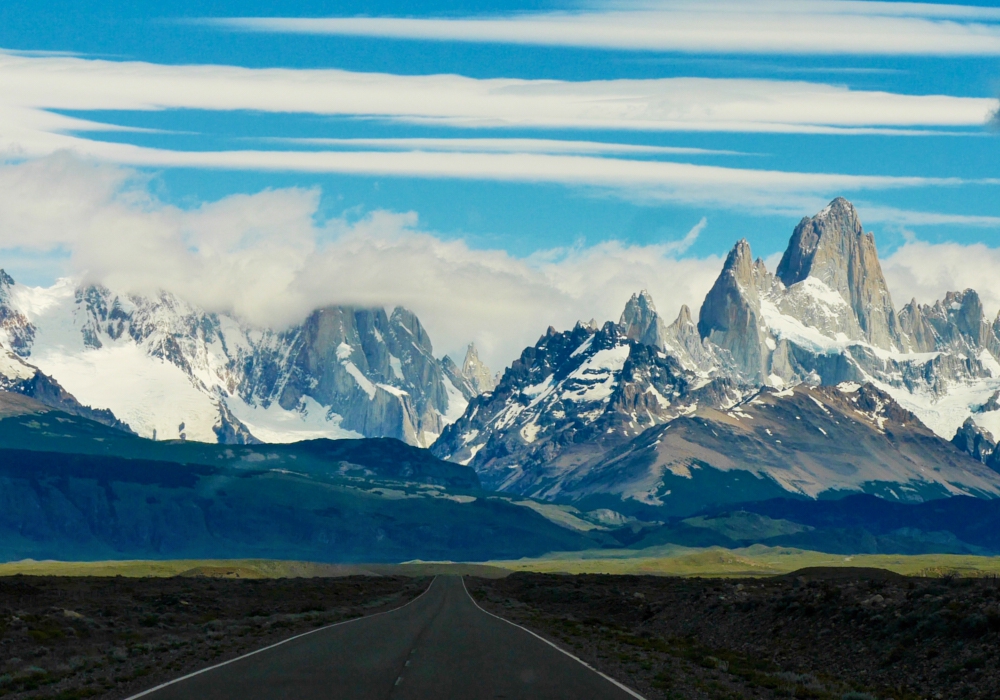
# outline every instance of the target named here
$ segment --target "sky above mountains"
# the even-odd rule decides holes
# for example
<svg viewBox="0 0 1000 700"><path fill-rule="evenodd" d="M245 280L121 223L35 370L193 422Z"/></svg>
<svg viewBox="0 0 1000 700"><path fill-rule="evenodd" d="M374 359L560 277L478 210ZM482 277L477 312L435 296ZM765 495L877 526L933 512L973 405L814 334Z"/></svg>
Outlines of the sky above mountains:
<svg viewBox="0 0 1000 700"><path fill-rule="evenodd" d="M977 287L992 314L999 308L1000 144L994 122L1000 88L1000 10L989 3L938 4L840 1L692 2L382 2L38 2L7 0L0 12L0 265L25 283L47 285L67 274L146 292L166 288L212 309L235 311L256 322L281 325L324 303L405 304L421 315L442 353L476 339L492 366L503 365L550 324L569 326L578 318L615 319L631 292L648 287L666 316L686 302L696 310L734 240L744 237L772 266L796 222L840 195L850 198L876 236L897 307L913 296L928 303L952 288Z"/></svg>

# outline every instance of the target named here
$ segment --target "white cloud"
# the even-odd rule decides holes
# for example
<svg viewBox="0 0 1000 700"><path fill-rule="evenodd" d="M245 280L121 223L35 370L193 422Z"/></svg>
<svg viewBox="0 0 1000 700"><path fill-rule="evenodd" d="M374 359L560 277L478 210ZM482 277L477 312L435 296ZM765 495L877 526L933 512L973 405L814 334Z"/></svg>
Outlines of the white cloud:
<svg viewBox="0 0 1000 700"><path fill-rule="evenodd" d="M52 111L196 109L310 113L458 125L493 125L528 128L595 128L611 130L716 130L758 131L927 133L910 127L983 126L995 100L866 92L830 85L790 81L687 79L587 81L581 82L503 79L481 80L452 75L406 76L326 70L252 69L222 66L174 66L68 58L36 58L0 53L0 152L13 157L36 157L67 149L97 160L137 167L183 167L316 172L382 176L542 182L594 188L636 201L669 201L800 214L810 213L836 195L883 189L960 185L960 179L863 176L740 169L624 157L682 155L682 148L545 139L378 139L328 140L328 150L258 150L184 151L150 148L87 138L87 131L119 128ZM913 223L924 214L880 209L868 217ZM988 217L952 217L952 223L992 225Z"/></svg>
<svg viewBox="0 0 1000 700"><path fill-rule="evenodd" d="M43 159L0 166L0 249L66 250L65 273L119 289L148 294L165 289L211 311L232 311L256 324L280 326L298 321L312 309L325 304L404 305L414 310L427 326L438 352L457 351L472 339L482 347L484 358L497 368L507 364L551 324L565 329L580 319L616 320L630 294L644 287L652 292L666 315L675 314L683 302L697 309L722 264L718 258L677 259L706 225L704 220L678 240L650 246L629 246L613 241L590 247L542 252L525 260L497 250L476 250L419 229L416 213L373 212L357 223L338 219L317 225L318 191L290 189L231 196L187 211L161 203L128 170L90 164L63 153ZM19 183L16 192L2 185Z"/></svg>
<svg viewBox="0 0 1000 700"><path fill-rule="evenodd" d="M1000 249L980 243L962 244L952 242L942 243L931 243L911 238L908 242L895 251L882 262L882 267L895 303L900 307L914 297L919 303L930 304L941 298L949 291L958 291L971 288L978 292L990 321L1000 308L1000 276L996 275L1000 267Z"/></svg>
<svg viewBox="0 0 1000 700"><path fill-rule="evenodd" d="M802 215L819 210L834 196L865 191L956 186L968 182L957 178L865 176L744 169L671 162L539 153L484 153L409 151L174 151L107 142L82 141L72 150L87 157L132 166L216 168L220 169L288 171L558 184L598 189L637 202L675 202L796 215ZM873 207L869 221L906 221L909 214L917 225L923 213ZM985 226L1000 223L987 217L965 217L971 225ZM949 223L963 223L963 216L948 216ZM977 180L969 182L997 185L997 180Z"/></svg>
<svg viewBox="0 0 1000 700"><path fill-rule="evenodd" d="M253 110L278 113L307 113L426 122L443 125L657 131L721 131L819 133L903 133L916 127L983 127L997 100L939 95L910 95L858 90L823 83L744 79L676 78L641 80L572 81L470 78L456 75L410 76L328 70L262 69L206 65L176 66L68 58L33 58L0 53L0 114L5 124L4 141L28 140L25 149L42 136L56 134L102 127L42 110L161 110L168 109Z"/></svg>
<svg viewBox="0 0 1000 700"><path fill-rule="evenodd" d="M0 251L0 265L27 260L29 267L45 264L45 253L55 251L65 273L143 294L166 289L210 311L231 311L257 324L280 326L298 321L314 308L326 304L403 305L416 311L428 328L438 353L459 351L468 340L476 340L490 365L503 367L551 325L565 329L580 319L616 320L630 294L646 287L669 321L684 303L696 314L721 265L721 257L681 257L710 222L703 218L684 235L656 245L632 246L615 241L566 249L544 250L522 259L500 250L474 250L461 240L449 240L420 229L416 213L371 212L360 221L315 222L320 192L300 189L267 190L253 195L235 195L186 210L165 204L151 194L146 180L125 168L91 163L61 152L45 158L0 166ZM931 244L912 239L882 262L897 303L913 297L930 303L951 289L977 288L992 314L1000 305L1000 250L983 245Z"/></svg>
<svg viewBox="0 0 1000 700"><path fill-rule="evenodd" d="M0 239L4 248L20 248L30 250L46 250L78 238L114 198L123 197L122 190L135 177L134 173L116 166L81 160L66 153L57 153L50 157L27 161L15 166L0 165ZM137 196L134 189L129 196Z"/></svg>
<svg viewBox="0 0 1000 700"><path fill-rule="evenodd" d="M299 18L264 17L208 19L203 22L225 29L240 31L360 36L445 41L519 44L645 51L667 51L709 53L1000 56L1000 12L993 8L896 2L753 0L665 0L658 2L622 3L598 2L580 11L512 14L488 17L416 19L383 17Z"/></svg>
<svg viewBox="0 0 1000 700"><path fill-rule="evenodd" d="M261 139L250 139L290 145L310 145L357 149L369 148L383 150L489 152L512 153L671 155L756 155L737 151L682 147L672 147L587 141L527 138L265 138Z"/></svg>
<svg viewBox="0 0 1000 700"><path fill-rule="evenodd" d="M866 219L875 222L908 226L932 226L955 225L990 228L1000 227L1000 216L958 214L905 210L877 205L865 205Z"/></svg>
<svg viewBox="0 0 1000 700"><path fill-rule="evenodd" d="M685 236L684 238L677 242L675 249L677 253L684 253L691 247L705 228L708 222L707 217L703 217Z"/></svg>
<svg viewBox="0 0 1000 700"><path fill-rule="evenodd" d="M676 314L682 302L698 307L717 274L722 261L715 257L703 259L676 259L676 245L632 246L609 242L585 248L539 254L529 259L516 259L501 251L470 250L462 241L446 241L413 229L416 217L381 213L345 230L320 256L299 283L308 296L326 294L361 305L403 303L417 312L428 328L439 351L455 351L469 340L475 340L486 360L495 368L508 364L525 346L533 344L549 325L567 329L580 319L617 320L630 294L647 287L667 314Z"/></svg>

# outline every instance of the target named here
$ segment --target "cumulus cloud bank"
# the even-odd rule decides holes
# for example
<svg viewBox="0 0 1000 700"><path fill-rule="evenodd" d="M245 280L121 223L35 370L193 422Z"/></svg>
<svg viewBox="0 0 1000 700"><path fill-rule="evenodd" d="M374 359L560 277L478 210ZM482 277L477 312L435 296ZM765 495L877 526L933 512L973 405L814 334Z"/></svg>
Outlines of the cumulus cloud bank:
<svg viewBox="0 0 1000 700"><path fill-rule="evenodd" d="M921 303L932 303L941 298L949 291L956 291L972 288L979 293L988 316L995 314L1000 307L1000 278L996 275L1000 265L1000 249L977 243L967 245L950 242L942 243L930 243L918 240L910 240L883 261L882 266L896 305L901 306L914 298Z"/></svg>
<svg viewBox="0 0 1000 700"><path fill-rule="evenodd" d="M492 367L504 367L551 325L564 329L583 319L616 320L630 294L647 288L669 321L685 303L696 313L721 267L721 257L692 258L682 256L709 222L703 218L683 237L656 245L630 246L613 240L587 247L547 250L522 259L498 250L478 250L420 229L417 213L376 211L355 222L340 218L316 223L320 192L315 189L281 189L227 197L186 210L166 204L152 195L143 176L118 166L94 163L61 152L50 157L0 166L0 250L47 254L60 250L66 274L124 291L148 294L166 290L210 311L231 312L254 324L279 327L300 321L312 309L322 305L405 306L415 311L427 326L438 353L459 351L468 341L475 341ZM928 304L952 289L977 288L991 314L1000 306L1000 250L983 245L934 244L912 239L883 261L883 268L898 305L913 297Z"/></svg>
<svg viewBox="0 0 1000 700"><path fill-rule="evenodd" d="M567 328L580 319L616 320L630 294L647 287L669 317L684 303L696 308L718 273L719 258L679 258L708 222L702 220L682 239L644 247L607 242L595 246L546 251L521 259L501 251L472 249L462 240L447 240L420 229L416 213L372 212L358 222L339 219L316 223L320 192L314 189L267 190L253 195L235 195L186 210L158 201L136 174L116 166L94 164L63 153L46 158L0 166L0 250L65 251L66 274L124 291L148 294L166 290L211 311L232 312L254 324L280 326L297 322L313 308L328 304L405 306L415 311L428 327L438 352L455 352L474 339L491 365L504 366L551 325Z"/></svg>

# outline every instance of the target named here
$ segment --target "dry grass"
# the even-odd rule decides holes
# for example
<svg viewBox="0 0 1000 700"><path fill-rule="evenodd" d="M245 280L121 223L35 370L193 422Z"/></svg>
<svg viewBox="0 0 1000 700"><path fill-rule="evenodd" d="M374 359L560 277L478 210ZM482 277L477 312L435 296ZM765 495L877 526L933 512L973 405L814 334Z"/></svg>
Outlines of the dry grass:
<svg viewBox="0 0 1000 700"><path fill-rule="evenodd" d="M183 576L199 576L217 578L263 579L337 577L360 575L379 576L403 576L420 577L444 574L473 575L486 578L494 578L507 575L509 571L491 565L447 562L427 562L417 561L400 564L329 564L293 561L267 560L177 560L155 561L151 560L75 562L25 560L0 564L0 577L17 575L36 576L84 576L107 577L119 576L134 578Z"/></svg>
<svg viewBox="0 0 1000 700"><path fill-rule="evenodd" d="M879 568L910 576L1000 576L1000 557L934 554L924 555L862 555L846 556L787 548L778 548L756 545L748 548L732 550L720 548L696 549L670 546L648 550L615 550L560 554L541 558L491 562L496 566L512 571L530 571L544 573L564 573L645 574L672 576L739 577L780 575L808 567L856 567Z"/></svg>
<svg viewBox="0 0 1000 700"><path fill-rule="evenodd" d="M701 549L668 545L644 550L594 550L579 552L554 553L540 558L478 563L413 561L400 564L326 564L294 561L248 560L103 561L97 562L22 561L0 564L0 575L165 577L174 576L200 576L249 579L335 577L355 575L399 575L419 577L443 574L470 575L487 578L503 577L512 572L621 574L702 577L752 577L785 574L806 567L859 567L883 569L910 576L1000 576L1000 557L937 554L919 555L861 555L847 556L796 549L756 546L740 549L709 548Z"/></svg>

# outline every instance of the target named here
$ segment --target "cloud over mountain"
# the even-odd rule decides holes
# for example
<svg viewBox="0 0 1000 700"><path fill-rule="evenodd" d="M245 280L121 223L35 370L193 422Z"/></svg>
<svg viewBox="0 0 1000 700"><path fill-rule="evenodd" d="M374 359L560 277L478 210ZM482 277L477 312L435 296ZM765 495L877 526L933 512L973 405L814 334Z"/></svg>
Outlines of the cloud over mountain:
<svg viewBox="0 0 1000 700"><path fill-rule="evenodd" d="M685 238L655 245L631 246L612 240L588 247L547 250L522 259L500 250L479 250L420 229L417 214L372 211L359 220L334 219L317 222L320 191L313 189L266 190L252 195L233 195L188 209L165 204L150 191L144 178L124 168L92 163L62 152L46 158L0 166L0 250L62 255L63 274L147 295L165 289L209 311L231 311L257 324L278 325L300 322L312 309L326 304L405 305L418 313L431 331L440 352L455 351L475 339L489 365L502 366L550 324L569 326L582 317L611 318L639 284L659 295L666 311L697 303L709 287L720 262L715 258L679 258L707 222L698 222Z"/></svg>
<svg viewBox="0 0 1000 700"><path fill-rule="evenodd" d="M62 152L48 157L0 166L0 250L50 257L63 274L149 295L163 288L207 310L233 312L255 323L277 326L299 322L314 308L326 304L405 305L420 315L442 352L455 352L474 339L488 364L500 368L550 325L569 328L579 319L614 319L631 293L646 287L659 302L664 315L672 318L683 304L697 310L721 266L721 257L684 257L684 252L710 221L698 221L685 237L650 245L631 245L612 240L588 246L543 250L523 258L501 250L485 250L421 229L418 214L375 210L358 219L319 219L320 190L292 188L233 195L185 209L160 201L146 176L126 168L96 163ZM1000 308L1000 286L994 278L1000 252L983 244L929 243L913 239L883 261L890 288L901 304L913 296L930 302L952 289L978 288L987 309Z"/></svg>

